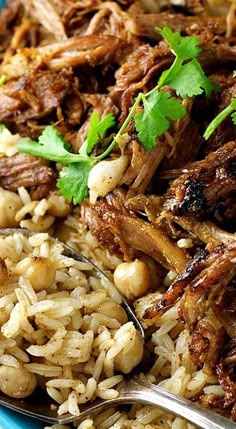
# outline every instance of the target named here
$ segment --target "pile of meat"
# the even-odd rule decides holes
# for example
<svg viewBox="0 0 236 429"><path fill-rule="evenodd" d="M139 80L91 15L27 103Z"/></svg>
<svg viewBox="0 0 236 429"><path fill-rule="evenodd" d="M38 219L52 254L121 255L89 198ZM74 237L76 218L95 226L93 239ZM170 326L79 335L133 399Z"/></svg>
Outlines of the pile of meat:
<svg viewBox="0 0 236 429"><path fill-rule="evenodd" d="M227 106L236 94L236 83L233 75L236 58L236 37L235 2L227 9L227 15L213 16L207 2L199 0L187 0L179 6L172 5L170 1L153 1L153 11L147 7L150 2L121 0L116 2L97 0L9 0L0 17L0 75L7 75L7 82L0 87L0 120L13 132L36 140L46 125L53 124L76 152L84 140L92 112L96 110L101 117L111 112L116 116L119 126L123 123L138 92L150 90L156 83L160 74L172 64L173 56L167 43L161 39L155 28L167 26L184 35L197 35L201 41L201 52L199 60L207 75L222 88L208 98L202 95L184 101L187 114L158 139L156 148L148 152L142 147L132 126L128 130L130 139L126 149L130 162L122 180L114 191L92 205L86 199L81 206L81 216L101 244L114 254L128 261L144 253L166 272L173 271L178 275L160 300L155 301L144 311L143 320L155 319L181 299L179 318L189 329L191 336L189 347L192 359L199 368L204 366L217 375L226 396L219 401L212 395L203 399L207 405L231 410L232 418L236 420L236 387L235 374L236 352L236 241L235 237L236 213L236 129L230 117L223 122L207 142L202 137L207 126L214 117ZM57 173L54 165L27 155L18 153L10 157L0 156L0 187L15 191L20 185L26 187L34 199L45 198L55 187ZM180 239L191 240L192 246L178 246Z"/></svg>

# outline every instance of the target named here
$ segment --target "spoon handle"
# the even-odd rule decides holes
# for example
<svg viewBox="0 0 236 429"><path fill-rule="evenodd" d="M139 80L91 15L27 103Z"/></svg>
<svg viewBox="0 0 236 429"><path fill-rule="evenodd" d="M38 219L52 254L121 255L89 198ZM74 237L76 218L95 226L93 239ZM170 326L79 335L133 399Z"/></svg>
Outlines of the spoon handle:
<svg viewBox="0 0 236 429"><path fill-rule="evenodd" d="M236 424L228 419L210 410L203 408L191 401L178 396L144 380L135 378L135 380L128 382L129 388L127 389L129 394L138 398L140 398L136 400L150 405L154 405L177 416L182 417L189 422L202 429L236 429Z"/></svg>
<svg viewBox="0 0 236 429"><path fill-rule="evenodd" d="M121 389L118 397L110 400L97 400L91 403L81 407L81 413L79 417L74 417L70 415L58 416L58 422L61 424L67 424L71 422L80 421L88 416L92 417L110 407L118 405L135 403L151 405L182 418L199 428L204 429L236 429L236 424L224 417L210 410L205 409L187 399L178 396L158 386L136 377L133 380L125 381Z"/></svg>

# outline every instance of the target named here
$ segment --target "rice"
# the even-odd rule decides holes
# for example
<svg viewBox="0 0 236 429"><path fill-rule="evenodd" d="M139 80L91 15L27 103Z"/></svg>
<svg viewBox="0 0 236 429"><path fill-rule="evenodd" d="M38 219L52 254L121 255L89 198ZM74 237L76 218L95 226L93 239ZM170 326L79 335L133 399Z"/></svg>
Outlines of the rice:
<svg viewBox="0 0 236 429"><path fill-rule="evenodd" d="M116 374L117 368L122 372L122 363L115 360L123 353L132 358L136 332L132 322L128 322L126 316L123 325L117 316L121 311L125 314L118 303L111 298L109 288L103 286L99 279L92 276L90 264L77 261L62 255L63 247L56 241L52 241L46 233L40 233L28 238L20 233L15 233L11 236L1 238L0 257L4 260L8 269L8 282L14 284L14 288L6 289L0 300L0 306L7 310L6 319L1 323L0 344L0 364L6 367L22 368L34 377L44 378L45 387L50 397L59 404L58 413L63 414L69 412L76 416L80 415L79 405L97 397L104 398L115 398L118 394L116 387L124 377L120 374ZM55 271L52 281L48 283L49 274L45 280L39 265L47 260L52 272ZM108 314L97 312L101 308ZM142 354L142 343L140 339L139 346ZM32 275L32 266L36 270Z"/></svg>
<svg viewBox="0 0 236 429"><path fill-rule="evenodd" d="M23 204L17 215L21 226L30 225L38 233L28 238L21 234L14 234L8 237L0 237L0 257L5 261L9 275L8 283L0 288L0 364L19 369L23 366L28 373L42 381L51 400L51 407L57 405L59 415L69 412L75 416L79 416L80 405L96 398L110 399L118 396L117 386L123 378L122 371L127 374L137 363L133 357L142 353L142 345L137 340L135 327L128 320L120 305L121 299L112 282L112 272L121 261L101 248L91 233L79 222L79 213L77 208L67 217L60 233L63 234L63 228L71 228L66 242L95 262L108 276L106 282L91 274L90 264L77 261L62 255L62 247L59 242L50 240L51 228L56 219L48 213L50 205L47 199L42 202L31 201L29 193L22 187L18 192ZM139 375L172 392L190 399L202 392L222 397L223 393L215 378L201 370L197 369L191 360L188 347L189 333L178 321L178 303L156 320L152 328L153 333L147 344L147 348L151 351L153 363L147 372ZM129 411L106 410L93 419L86 419L78 424L78 429L193 429L194 427L183 420L152 406L134 404ZM16 274L16 268L20 261L30 258L45 258L51 262L55 273L55 278L49 288L35 290L29 276ZM157 291L136 300L135 307L137 315L141 319L144 310L156 296L161 297L162 293ZM176 277L176 272L169 271L163 281L166 286ZM52 429L66 429L70 426L54 425ZM183 241L178 244L185 247L192 243ZM144 325L147 329L151 321L145 321ZM125 367L130 360L132 367ZM52 217L48 224L48 216Z"/></svg>

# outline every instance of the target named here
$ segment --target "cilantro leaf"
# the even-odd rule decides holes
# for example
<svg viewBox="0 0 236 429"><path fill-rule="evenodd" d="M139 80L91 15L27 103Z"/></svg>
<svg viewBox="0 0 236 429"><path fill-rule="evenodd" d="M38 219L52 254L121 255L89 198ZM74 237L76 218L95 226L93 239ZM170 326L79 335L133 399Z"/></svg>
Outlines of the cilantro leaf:
<svg viewBox="0 0 236 429"><path fill-rule="evenodd" d="M167 118L173 119L173 120L182 118L186 114L186 110L179 100L175 98L170 96L167 92L153 92L147 98L143 96L143 110L139 113L135 115L135 125L138 132L138 136L146 150L150 150L156 146L156 138L160 136L169 128L170 124L169 120Z"/></svg>
<svg viewBox="0 0 236 429"><path fill-rule="evenodd" d="M235 115L234 110L236 110L236 97L233 97L230 104L217 115L211 122L208 126L203 135L203 136L207 141L209 138L220 124L231 114L234 123L236 126L236 113Z"/></svg>
<svg viewBox="0 0 236 429"><path fill-rule="evenodd" d="M218 90L218 86L213 83L205 74L200 64L196 59L201 50L199 46L200 41L197 37L193 36L182 37L179 32L173 32L169 27L164 27L163 30L157 29L160 33L168 42L172 51L176 56L175 60L170 68L162 73L159 79L157 87L160 88L165 85L167 85L175 89L177 94L184 98L190 97L201 94L204 90L207 96L209 96L213 90Z"/></svg>
<svg viewBox="0 0 236 429"><path fill-rule="evenodd" d="M204 90L208 97L212 91L217 89L217 87L211 80L207 78L199 63L195 58L193 60L185 64L181 65L177 73L173 76L168 76L165 83L170 86L176 90L176 94L183 98L192 97L201 94Z"/></svg>
<svg viewBox="0 0 236 429"><path fill-rule="evenodd" d="M7 76L6 75L2 75L0 78L0 85L1 87L4 83L5 85L6 79L7 81Z"/></svg>
<svg viewBox="0 0 236 429"><path fill-rule="evenodd" d="M234 125L236 125L236 112L235 112L231 115Z"/></svg>
<svg viewBox="0 0 236 429"><path fill-rule="evenodd" d="M199 46L201 42L196 36L188 36L182 37L179 32L174 32L168 27L164 27L163 29L157 28L156 29L169 44L172 51L177 57L183 61L191 59L196 58L201 51L201 49Z"/></svg>
<svg viewBox="0 0 236 429"><path fill-rule="evenodd" d="M63 168L62 169L59 174L59 178L57 181L57 186L63 196L68 200L73 202L73 204L80 204L88 195L88 184L87 186L88 179L88 175L92 167L92 163L77 162L79 163L73 163Z"/></svg>
<svg viewBox="0 0 236 429"><path fill-rule="evenodd" d="M40 137L38 142L34 141L24 141L20 142L17 148L20 152L23 152L46 159L53 161L67 164L71 162L76 162L78 155L69 152L70 147L68 144L56 129L52 126L47 126L44 130Z"/></svg>
<svg viewBox="0 0 236 429"><path fill-rule="evenodd" d="M103 139L105 136L109 128L113 127L115 124L115 118L113 114L109 114L100 120L99 119L98 113L95 111L91 117L90 126L87 137L88 143L87 149L87 153L90 153L99 140Z"/></svg>
<svg viewBox="0 0 236 429"><path fill-rule="evenodd" d="M87 134L87 138L81 147L79 153L82 155L88 154L92 151L96 144L104 138L109 128L113 127L115 124L115 119L114 115L110 113L100 120L99 116L97 111L94 111L90 119L89 129Z"/></svg>

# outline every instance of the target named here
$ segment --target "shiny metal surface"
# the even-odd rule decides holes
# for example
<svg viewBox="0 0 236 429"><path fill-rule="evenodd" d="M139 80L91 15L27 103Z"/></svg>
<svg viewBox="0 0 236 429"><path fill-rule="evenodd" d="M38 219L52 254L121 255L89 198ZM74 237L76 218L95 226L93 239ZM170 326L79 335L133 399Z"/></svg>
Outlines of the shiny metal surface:
<svg viewBox="0 0 236 429"><path fill-rule="evenodd" d="M55 411L51 410L49 402L47 402L42 398L36 394L35 400L30 402L26 400L19 400L10 399L6 402L4 398L0 397L0 404L24 414L47 422L51 424L68 424L76 421L77 422L86 418L91 417L108 408L116 405L136 403L141 403L149 405L156 406L161 409L183 418L197 427L203 429L236 429L236 424L225 418L209 410L205 409L186 399L182 398L144 380L136 377L132 380L121 382L119 397L109 400L96 400L88 404L80 406L81 413L79 417L75 417L70 415L57 416Z"/></svg>

